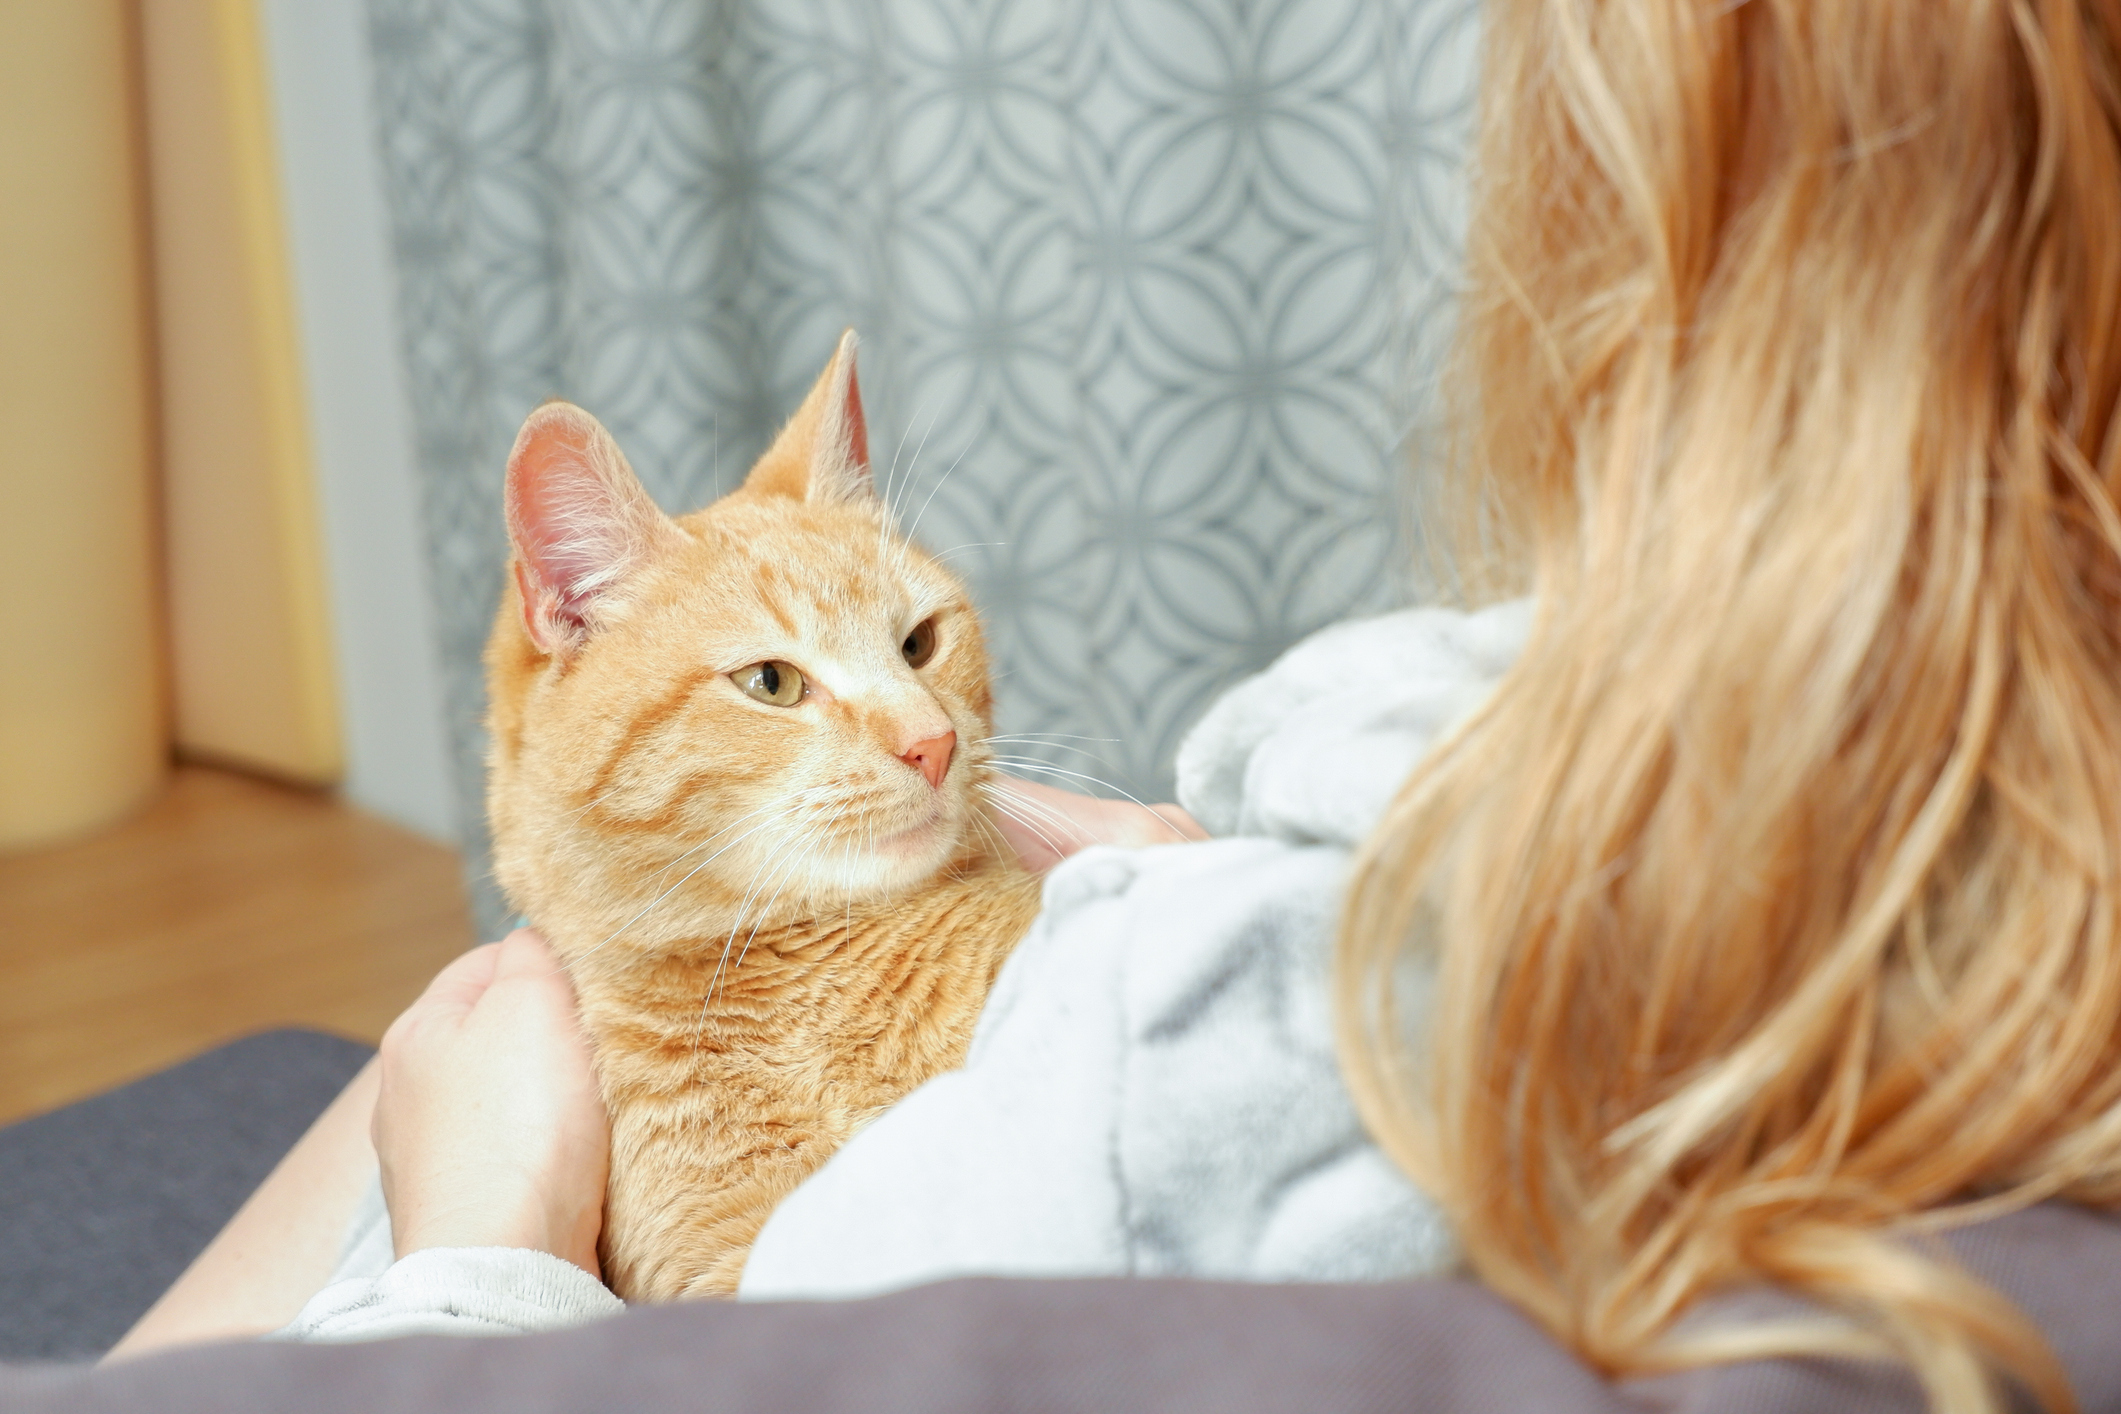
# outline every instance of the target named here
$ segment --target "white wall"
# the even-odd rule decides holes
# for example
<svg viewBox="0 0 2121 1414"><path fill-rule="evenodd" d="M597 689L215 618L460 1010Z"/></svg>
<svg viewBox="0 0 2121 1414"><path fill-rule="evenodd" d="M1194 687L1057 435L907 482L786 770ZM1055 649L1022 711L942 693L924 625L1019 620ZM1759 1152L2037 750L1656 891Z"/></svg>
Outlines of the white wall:
<svg viewBox="0 0 2121 1414"><path fill-rule="evenodd" d="M319 484L347 764L344 793L352 802L424 834L454 843L459 833L449 790L444 721L411 420L401 363L395 289L372 106L373 96L363 0L258 0L267 40L315 465Z"/></svg>

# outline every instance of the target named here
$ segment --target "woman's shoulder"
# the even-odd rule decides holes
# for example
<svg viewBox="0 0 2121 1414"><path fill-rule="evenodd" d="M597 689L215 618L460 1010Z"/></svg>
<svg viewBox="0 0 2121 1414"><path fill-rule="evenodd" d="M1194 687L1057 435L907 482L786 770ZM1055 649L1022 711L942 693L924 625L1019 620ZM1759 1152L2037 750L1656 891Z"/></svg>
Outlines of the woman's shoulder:
<svg viewBox="0 0 2121 1414"><path fill-rule="evenodd" d="M1269 835L1293 841L1354 845L1368 834L1399 785L1437 739L1484 700L1520 652L1531 618L1531 601L1518 599L1476 610L1424 607L1334 624L1298 642L1261 673L1234 686L1215 703L1179 748L1177 770L1180 801L1213 835Z"/></svg>

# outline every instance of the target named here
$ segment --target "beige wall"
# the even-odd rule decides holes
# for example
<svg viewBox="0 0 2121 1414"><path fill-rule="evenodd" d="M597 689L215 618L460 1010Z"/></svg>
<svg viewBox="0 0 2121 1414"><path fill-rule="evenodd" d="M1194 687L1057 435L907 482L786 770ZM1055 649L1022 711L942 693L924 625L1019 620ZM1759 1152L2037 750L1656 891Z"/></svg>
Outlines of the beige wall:
<svg viewBox="0 0 2121 1414"><path fill-rule="evenodd" d="M0 850L33 847L113 823L153 794L172 749L315 785L337 782L342 758L316 499L257 0L0 0L0 421L0 592Z"/></svg>
<svg viewBox="0 0 2121 1414"><path fill-rule="evenodd" d="M175 741L180 751L319 785L339 779L341 752L318 523L257 0L143 0L141 7L151 178Z"/></svg>
<svg viewBox="0 0 2121 1414"><path fill-rule="evenodd" d="M146 357L128 6L121 0L7 0L0 4L0 427L0 847L19 848L90 830L126 814L156 789L164 771Z"/></svg>

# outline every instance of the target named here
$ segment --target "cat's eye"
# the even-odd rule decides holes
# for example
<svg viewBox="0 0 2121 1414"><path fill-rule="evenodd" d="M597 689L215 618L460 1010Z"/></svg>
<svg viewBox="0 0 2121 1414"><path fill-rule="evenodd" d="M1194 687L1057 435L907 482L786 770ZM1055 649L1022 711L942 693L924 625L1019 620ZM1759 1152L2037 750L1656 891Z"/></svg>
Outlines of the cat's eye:
<svg viewBox="0 0 2121 1414"><path fill-rule="evenodd" d="M755 700L778 706L792 706L801 701L805 691L804 677L797 668L785 661L767 661L741 669L730 675L738 687Z"/></svg>
<svg viewBox="0 0 2121 1414"><path fill-rule="evenodd" d="M901 646L903 655L909 666L918 669L926 665L934 655L938 639L934 619L930 618L917 625L907 636Z"/></svg>

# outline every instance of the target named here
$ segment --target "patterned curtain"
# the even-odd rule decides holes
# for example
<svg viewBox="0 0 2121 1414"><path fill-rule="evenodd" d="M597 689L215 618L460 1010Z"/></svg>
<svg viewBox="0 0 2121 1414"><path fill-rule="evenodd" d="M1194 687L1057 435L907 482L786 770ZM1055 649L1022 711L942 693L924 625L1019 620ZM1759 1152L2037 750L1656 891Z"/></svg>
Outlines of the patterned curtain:
<svg viewBox="0 0 2121 1414"><path fill-rule="evenodd" d="M1317 626L1404 595L1404 480L1449 315L1475 46L1474 0L369 0L383 142L460 793L485 930L502 922L484 871L479 663L505 556L498 497L505 451L523 414L548 396L569 397L603 418L666 509L688 510L733 484L815 377L843 325L860 328L877 471L906 523L973 583L995 651L1002 732L1045 780L1166 798L1175 743L1220 688Z"/></svg>

